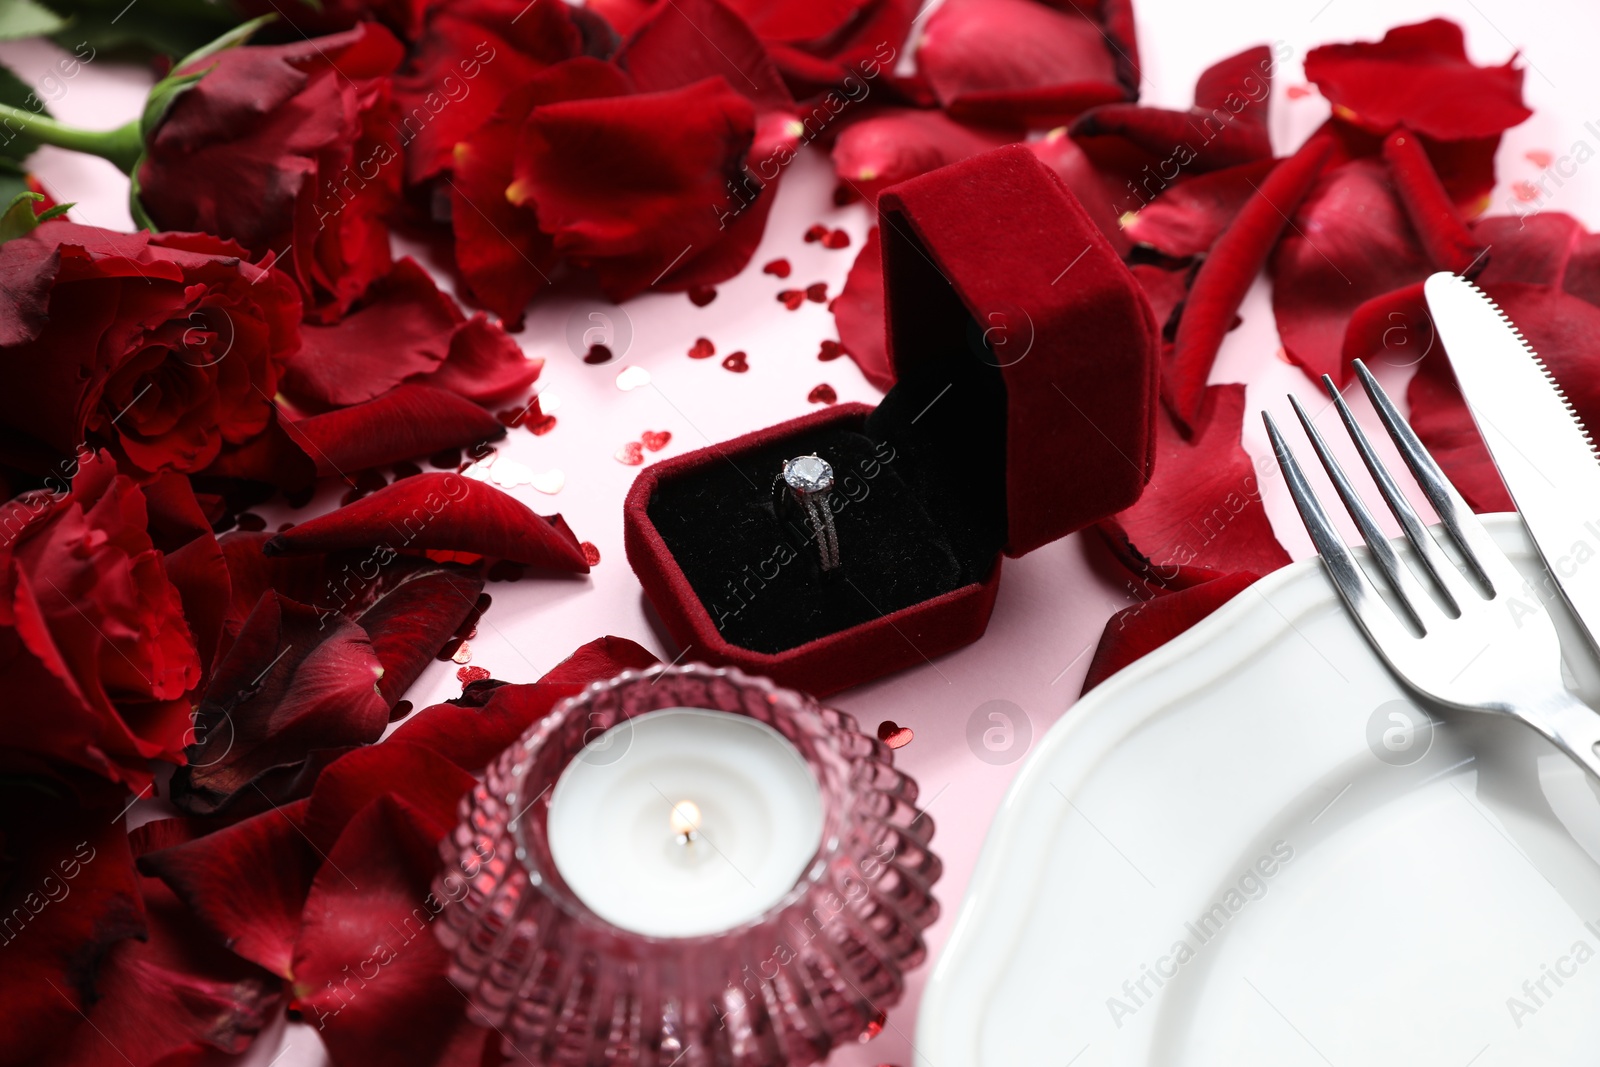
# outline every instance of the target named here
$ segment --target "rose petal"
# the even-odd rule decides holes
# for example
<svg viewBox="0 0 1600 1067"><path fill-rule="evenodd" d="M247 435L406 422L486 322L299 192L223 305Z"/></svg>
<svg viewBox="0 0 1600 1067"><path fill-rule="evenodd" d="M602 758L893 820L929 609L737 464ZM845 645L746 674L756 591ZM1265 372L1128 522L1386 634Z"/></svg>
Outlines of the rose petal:
<svg viewBox="0 0 1600 1067"><path fill-rule="evenodd" d="M492 414L463 397L433 386L404 383L369 401L294 422L285 426L288 436L313 459L319 476L346 475L373 467L502 438L506 431Z"/></svg>
<svg viewBox="0 0 1600 1067"><path fill-rule="evenodd" d="M878 229L874 227L869 233L847 277L844 289L831 305L840 339L840 343L872 384L885 392L895 383L895 375L887 349L881 242Z"/></svg>
<svg viewBox="0 0 1600 1067"><path fill-rule="evenodd" d="M367 632L383 671L377 687L391 707L402 697L437 652L473 610L485 583L481 573L452 565L431 565L405 575L387 589L378 601L356 617L359 624Z"/></svg>
<svg viewBox="0 0 1600 1067"><path fill-rule="evenodd" d="M1368 300L1423 280L1433 269L1390 185L1387 169L1377 159L1358 159L1324 172L1294 216L1294 224L1280 242L1272 258L1273 305L1279 332L1288 358L1316 378L1325 373L1342 383L1348 372L1341 359L1346 328L1355 309Z"/></svg>
<svg viewBox="0 0 1600 1067"><path fill-rule="evenodd" d="M476 784L473 776L430 748L391 738L379 744L353 750L332 763L320 775L309 802L303 829L319 855L331 852L348 823L373 801L388 794L409 804L418 829L436 842L456 826L458 801Z"/></svg>
<svg viewBox="0 0 1600 1067"><path fill-rule="evenodd" d="M303 908L323 856L306 840L305 821L309 801L300 799L195 838L143 853L138 860L140 870L163 881L194 913L197 921L231 951L285 978L292 977L291 960Z"/></svg>
<svg viewBox="0 0 1600 1067"><path fill-rule="evenodd" d="M1129 103L1110 103L1085 112L1070 125L1072 136L1082 138L1119 137L1165 166L1175 166L1196 173L1258 161L1273 156L1268 128L1271 83L1276 61L1270 48L1260 44L1209 67L1197 80L1194 106L1183 111L1144 107Z"/></svg>
<svg viewBox="0 0 1600 1067"><path fill-rule="evenodd" d="M963 124L940 112L915 109L887 108L852 123L840 134L831 154L837 176L862 196L872 201L886 187L1021 138L1021 130L1002 130Z"/></svg>
<svg viewBox="0 0 1600 1067"><path fill-rule="evenodd" d="M217 669L195 715L195 741L187 750L189 765L178 769L171 785L172 802L193 813L208 813L231 803L243 790L245 807L286 800L308 784L298 777L312 753L377 741L387 723L389 706L375 686L383 670L363 629L333 612L316 609L267 592L244 624L240 634Z"/></svg>
<svg viewBox="0 0 1600 1067"><path fill-rule="evenodd" d="M1593 305L1600 306L1600 234L1582 234L1577 240L1565 267L1562 284L1565 291Z"/></svg>
<svg viewBox="0 0 1600 1067"><path fill-rule="evenodd" d="M1108 35L1107 28L1080 14L1082 8L1062 9L1028 0L947 0L927 17L916 53L918 66L950 115L980 121L1048 126L1058 124L1091 106L1135 97L1137 86L1123 81L1113 54L1119 43Z"/></svg>
<svg viewBox="0 0 1600 1067"><path fill-rule="evenodd" d="M484 406L506 401L525 393L540 374L544 364L543 358L530 358L502 327L490 321L480 313L474 315L455 329L450 337L446 360L427 380L427 384L446 389Z"/></svg>
<svg viewBox="0 0 1600 1067"><path fill-rule="evenodd" d="M1063 180L1119 255L1125 255L1131 247L1116 210L1110 182L1061 126L1041 138L1027 142L1028 148Z"/></svg>
<svg viewBox="0 0 1600 1067"><path fill-rule="evenodd" d="M1243 208L1255 195L1278 161L1265 158L1259 161L1213 171L1169 186L1152 200L1124 216L1122 224L1127 238L1138 244L1151 247L1167 257L1186 258L1207 252Z"/></svg>
<svg viewBox="0 0 1600 1067"><path fill-rule="evenodd" d="M1497 216L1479 219L1472 225L1472 236L1475 242L1490 249L1486 266L1477 277L1479 285L1496 285L1507 282L1560 286L1568 276L1569 263L1585 237L1582 225L1575 219L1562 213L1548 212L1521 218Z"/></svg>
<svg viewBox="0 0 1600 1067"><path fill-rule="evenodd" d="M1257 576L1246 571L1222 576L1181 590L1156 594L1153 598L1119 611L1108 620L1092 659L1081 692L1086 693L1114 674L1197 624L1257 580Z"/></svg>
<svg viewBox="0 0 1600 1067"><path fill-rule="evenodd" d="M1469 233L1428 157L1421 139L1402 127L1390 134L1384 141L1383 152L1395 190L1427 255L1438 269L1472 275L1482 266L1486 250Z"/></svg>
<svg viewBox="0 0 1600 1067"><path fill-rule="evenodd" d="M793 100L760 39L741 15L717 0L676 0L671 4L657 6L617 53L614 62L631 76L641 93L685 88L711 76L721 76L734 89L765 110L793 108Z"/></svg>
<svg viewBox="0 0 1600 1067"><path fill-rule="evenodd" d="M1172 360L1163 376L1163 394L1169 408L1185 429L1194 430L1212 364L1247 292L1294 211L1306 197L1332 149L1331 141L1317 136L1274 169L1220 237L1193 280L1176 333Z"/></svg>
<svg viewBox="0 0 1600 1067"><path fill-rule="evenodd" d="M445 978L449 959L430 927L446 903L433 896L431 884L440 864L431 832L411 806L389 794L370 803L347 824L314 882L306 907L293 963L295 993L309 1022L316 1026L333 1062L341 1067L361 1067L375 1063L422 1067L435 1063L464 1017L464 1000ZM353 985L351 973L359 975L360 986Z"/></svg>
<svg viewBox="0 0 1600 1067"><path fill-rule="evenodd" d="M1305 75L1333 105L1336 117L1373 133L1386 134L1401 124L1438 139L1455 140L1493 136L1526 120L1531 113L1521 100L1523 72L1510 61L1500 67L1477 67L1467 58L1461 26L1444 19L1436 19L1390 29L1381 41L1327 45L1312 49L1304 60Z"/></svg>
<svg viewBox="0 0 1600 1067"><path fill-rule="evenodd" d="M329 514L311 519L273 537L264 548L268 554L323 553L340 549L388 546L393 550L440 550L466 553L583 574L589 569L576 539L560 516L542 517L497 488L450 473L427 473L404 479Z"/></svg>
<svg viewBox="0 0 1600 1067"><path fill-rule="evenodd" d="M1600 428L1600 378L1592 371L1600 360L1600 308L1557 289L1514 283L1483 287L1534 347L1591 435ZM1437 345L1421 363L1407 391L1412 427L1475 511L1513 511L1508 495L1455 384L1445 353Z"/></svg>
<svg viewBox="0 0 1600 1067"><path fill-rule="evenodd" d="M1131 571L1160 585L1172 584L1184 568L1203 567L1222 573L1249 572L1264 576L1291 561L1276 539L1264 509L1253 462L1240 443L1246 393L1243 385L1229 384L1207 388L1197 424L1202 428L1194 440L1186 440L1169 418L1159 420L1155 474L1137 504L1100 524L1109 544Z"/></svg>
<svg viewBox="0 0 1600 1067"><path fill-rule="evenodd" d="M498 686L486 692L470 690L457 700L435 705L414 714L385 744L401 740L429 748L466 770L477 772L562 700L581 691L588 683L609 679L627 669L643 669L656 664L658 659L634 642L614 637L605 637L584 645L535 684Z"/></svg>

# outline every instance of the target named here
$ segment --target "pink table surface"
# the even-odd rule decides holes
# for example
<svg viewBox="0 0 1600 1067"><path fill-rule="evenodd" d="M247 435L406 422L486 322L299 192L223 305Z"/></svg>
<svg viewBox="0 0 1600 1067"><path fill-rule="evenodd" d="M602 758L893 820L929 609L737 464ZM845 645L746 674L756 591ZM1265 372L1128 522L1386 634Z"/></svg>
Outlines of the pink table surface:
<svg viewBox="0 0 1600 1067"><path fill-rule="evenodd" d="M828 159L812 149L790 166L753 264L701 309L681 295L645 295L617 308L567 294L538 300L519 339L526 352L547 360L538 388L559 426L544 437L514 429L500 451L562 487L550 494L523 485L509 491L542 514L560 510L580 537L598 545L602 560L586 580L493 583L494 602L471 646L472 662L509 681L533 681L583 641L606 633L634 639L670 661L681 651L653 626L623 551L620 505L639 469L618 463L613 454L647 430L672 432L671 443L652 460L700 447L806 412L811 388L825 381L845 400L876 402L879 396L848 360L818 362L819 341L836 336L827 308L813 302L789 313L773 297L778 290L823 281L837 294L869 224L865 207L833 208ZM1134 601L1130 589L1110 570L1092 533L1081 533L1008 563L988 635L966 649L834 698L870 728L887 719L912 728L916 737L897 759L920 782L946 872L939 888L945 912L927 935L933 959L947 939L987 830L1020 763L986 763L968 747L968 721L988 701L1008 701L1034 744L1073 704L1107 616ZM1306 50L1323 42L1377 38L1390 26L1443 14L1463 24L1475 61L1501 63L1517 47L1527 68L1526 96L1536 116L1503 140L1492 213L1528 212L1512 185L1541 175L1528 151L1580 156L1578 141L1600 149L1600 70L1591 49L1600 36L1600 8L1593 4L1471 0L1440 4L1416 0L1236 0L1202 5L1169 0L1139 0L1137 7L1147 103L1186 107L1196 75L1210 63L1256 43L1282 41L1293 51L1275 82L1271 131L1280 154L1299 144L1328 114L1317 95L1291 99L1285 89L1304 83L1299 63ZM1283 394L1316 395L1312 383L1280 360L1266 284L1258 280L1212 374L1212 381L1248 381L1251 410L1243 428L1270 514L1284 544L1297 559L1310 550L1267 450L1255 407L1292 421ZM101 129L137 116L148 73L100 58L68 81L47 81L61 50L35 42L0 44L0 60L45 91L57 117ZM80 222L129 229L126 180L108 164L47 148L35 155L33 168ZM833 1055L836 1067L960 1067L913 1045L918 1001L932 966L922 967L876 1041ZM277 1023L239 1063L310 1067L328 1062L312 1025ZM633 339L611 366L586 366L567 344L568 323L595 310ZM1565 174L1535 206L1600 222L1600 163ZM407 695L418 707L459 694L455 664L434 663ZM805 229L817 221L851 233L851 248L839 252L801 241ZM1391 388L1402 387L1415 344L1379 371ZM749 353L749 372L737 375L720 367L720 355L739 349ZM719 359L689 360L686 351L701 335L714 340ZM622 368L643 368L649 383L624 392L616 383ZM795 269L785 282L760 272L759 266L782 255ZM145 802L134 818L162 815L160 802ZM333 506L330 492L312 507Z"/></svg>

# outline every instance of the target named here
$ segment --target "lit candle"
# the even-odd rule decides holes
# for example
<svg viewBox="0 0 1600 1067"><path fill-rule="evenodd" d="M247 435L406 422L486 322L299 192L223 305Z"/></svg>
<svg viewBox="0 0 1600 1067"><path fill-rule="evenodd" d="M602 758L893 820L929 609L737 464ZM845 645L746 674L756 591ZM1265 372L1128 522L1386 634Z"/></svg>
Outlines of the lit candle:
<svg viewBox="0 0 1600 1067"><path fill-rule="evenodd" d="M569 888L590 910L618 927L657 937L689 937L729 929L764 914L793 889L820 848L824 809L818 783L798 750L774 728L747 716L676 706L635 716L589 742L562 772L548 802L547 831L551 858Z"/></svg>

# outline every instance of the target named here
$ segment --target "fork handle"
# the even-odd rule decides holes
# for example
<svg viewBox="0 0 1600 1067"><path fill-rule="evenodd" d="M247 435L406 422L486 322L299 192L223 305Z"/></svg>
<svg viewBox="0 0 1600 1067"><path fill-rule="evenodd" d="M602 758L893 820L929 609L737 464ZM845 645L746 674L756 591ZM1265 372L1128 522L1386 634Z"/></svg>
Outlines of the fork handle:
<svg viewBox="0 0 1600 1067"><path fill-rule="evenodd" d="M1542 699L1513 705L1509 710L1530 725L1590 773L1595 779L1600 780L1600 714L1564 688Z"/></svg>

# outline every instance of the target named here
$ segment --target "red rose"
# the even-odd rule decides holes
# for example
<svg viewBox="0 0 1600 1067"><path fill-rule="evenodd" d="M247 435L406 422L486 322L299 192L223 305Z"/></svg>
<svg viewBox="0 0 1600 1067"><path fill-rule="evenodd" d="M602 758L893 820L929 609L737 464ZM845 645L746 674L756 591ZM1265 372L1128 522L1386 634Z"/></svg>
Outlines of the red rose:
<svg viewBox="0 0 1600 1067"><path fill-rule="evenodd" d="M0 392L0 453L13 464L39 472L85 445L108 447L128 473L198 470L212 461L224 445L242 442L268 426L283 361L298 347L299 301L287 277L243 262L238 247L211 237L189 234L121 234L56 220L0 247L0 370L13 387Z"/></svg>
<svg viewBox="0 0 1600 1067"><path fill-rule="evenodd" d="M389 76L403 56L394 35L372 23L343 33L279 46L234 48L203 61L213 65L193 87L180 95L146 142L146 157L136 173L140 203L153 222L166 229L203 231L240 242L256 259L273 253L301 284L308 320L333 321L390 265L389 236L383 218L397 202L403 166Z"/></svg>
<svg viewBox="0 0 1600 1067"><path fill-rule="evenodd" d="M25 494L0 507L0 683L6 694L3 714L9 766L37 767L41 763L77 765L140 789L149 783L148 759L180 760L189 721L188 693L200 682L201 665L184 616L181 600L149 535L146 497L136 482L117 472L109 455L96 453L86 455L65 493L44 489Z"/></svg>

